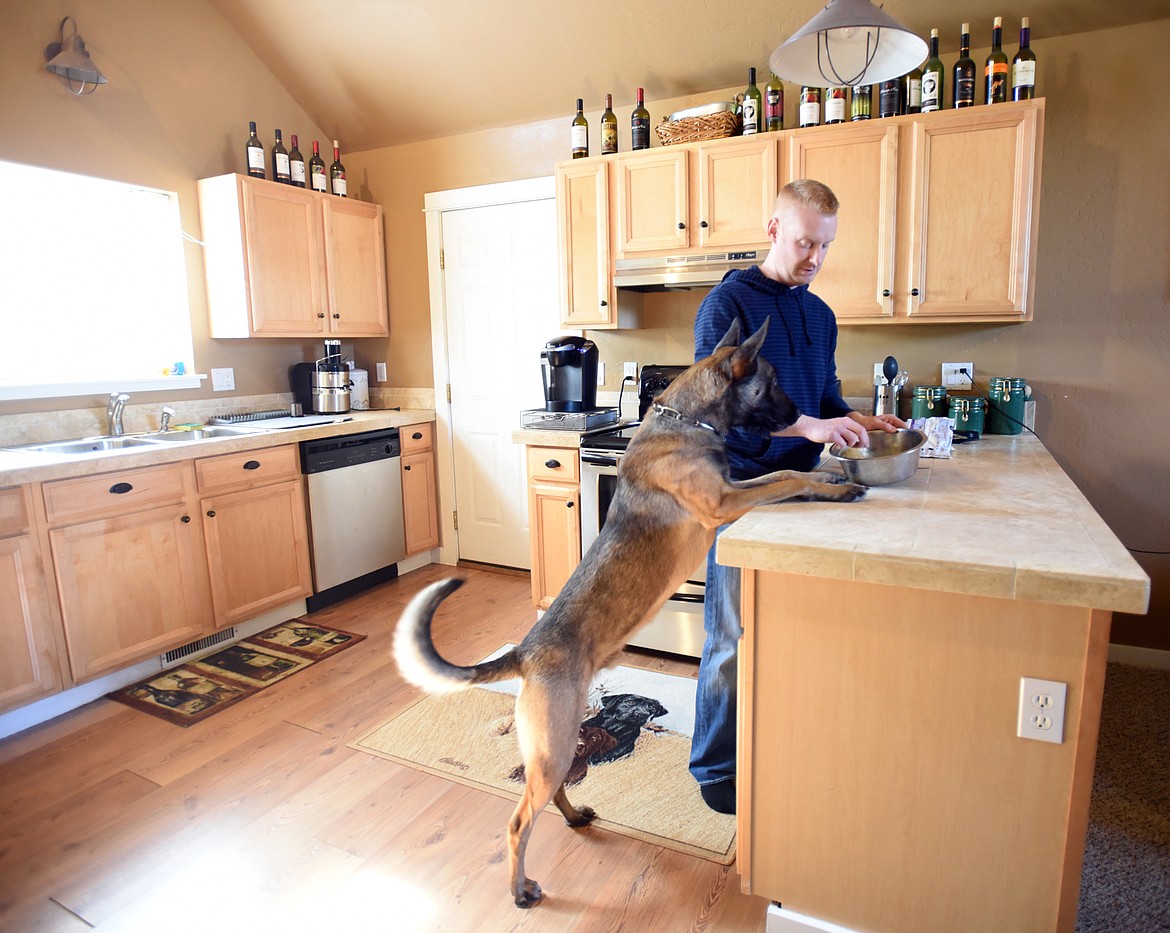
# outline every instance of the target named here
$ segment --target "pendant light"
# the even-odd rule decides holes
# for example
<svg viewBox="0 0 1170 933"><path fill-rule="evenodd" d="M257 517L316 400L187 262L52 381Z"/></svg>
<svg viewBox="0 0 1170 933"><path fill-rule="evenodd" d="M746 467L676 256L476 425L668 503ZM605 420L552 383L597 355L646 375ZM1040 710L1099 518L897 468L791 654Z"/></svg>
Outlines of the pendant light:
<svg viewBox="0 0 1170 933"><path fill-rule="evenodd" d="M925 60L928 50L925 40L904 27L869 0L829 0L827 6L774 51L769 60L771 69L776 75L795 84L818 87L876 84L905 74Z"/></svg>
<svg viewBox="0 0 1170 933"><path fill-rule="evenodd" d="M58 76L71 92L77 95L91 93L99 85L108 83L107 79L93 63L72 17L66 16L60 23L60 41L50 44L45 50L45 70ZM72 31L67 37L64 31L66 22L71 23Z"/></svg>

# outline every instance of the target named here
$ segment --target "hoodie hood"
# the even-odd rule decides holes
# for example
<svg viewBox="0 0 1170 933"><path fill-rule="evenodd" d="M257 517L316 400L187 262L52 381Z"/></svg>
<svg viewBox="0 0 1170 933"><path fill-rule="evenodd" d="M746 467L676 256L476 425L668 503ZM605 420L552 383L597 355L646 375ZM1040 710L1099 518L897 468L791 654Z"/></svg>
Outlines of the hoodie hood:
<svg viewBox="0 0 1170 933"><path fill-rule="evenodd" d="M723 278L724 283L734 280L737 284L748 287L760 293L777 299L775 316L783 327L787 340L789 357L796 357L796 341L800 339L807 348L812 346L804 304L804 297L808 289L807 285L787 286L763 274L757 265L746 269L728 271Z"/></svg>

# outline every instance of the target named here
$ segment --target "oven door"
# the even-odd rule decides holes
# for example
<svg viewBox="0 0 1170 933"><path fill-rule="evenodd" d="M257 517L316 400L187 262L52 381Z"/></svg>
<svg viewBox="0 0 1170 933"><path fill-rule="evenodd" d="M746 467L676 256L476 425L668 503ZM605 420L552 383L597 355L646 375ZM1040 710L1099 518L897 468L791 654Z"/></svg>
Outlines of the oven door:
<svg viewBox="0 0 1170 933"><path fill-rule="evenodd" d="M701 655L705 635L703 627L703 600L706 560L689 575L687 580L663 606L653 620L631 635L628 645L697 658ZM581 449L581 512L582 554L586 553L598 536L616 488L621 451Z"/></svg>

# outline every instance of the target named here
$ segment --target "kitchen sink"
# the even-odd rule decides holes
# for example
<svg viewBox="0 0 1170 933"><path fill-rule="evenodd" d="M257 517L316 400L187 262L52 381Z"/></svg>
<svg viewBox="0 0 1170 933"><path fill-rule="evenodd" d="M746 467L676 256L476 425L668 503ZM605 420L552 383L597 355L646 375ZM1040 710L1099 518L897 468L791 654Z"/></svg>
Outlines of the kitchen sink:
<svg viewBox="0 0 1170 933"><path fill-rule="evenodd" d="M248 431L222 427L208 427L199 429L185 430L177 430L141 435L141 439L151 442L176 443L186 443L219 438L241 437L266 432Z"/></svg>
<svg viewBox="0 0 1170 933"><path fill-rule="evenodd" d="M28 451L60 455L89 455L131 449L143 449L177 443L183 444L223 438L242 437L252 434L267 432L243 431L227 427L209 427L185 431L172 431L120 436L102 436L29 445L5 449L20 451Z"/></svg>
<svg viewBox="0 0 1170 933"><path fill-rule="evenodd" d="M24 446L16 449L22 450L58 454L76 454L80 455L131 448L139 448L153 446L150 441L135 437L102 437Z"/></svg>

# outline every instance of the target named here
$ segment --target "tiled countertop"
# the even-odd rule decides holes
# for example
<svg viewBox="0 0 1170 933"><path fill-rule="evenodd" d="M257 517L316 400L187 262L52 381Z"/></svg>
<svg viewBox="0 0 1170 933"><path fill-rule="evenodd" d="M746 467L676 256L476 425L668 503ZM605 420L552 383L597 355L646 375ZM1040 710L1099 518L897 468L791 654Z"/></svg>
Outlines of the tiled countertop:
<svg viewBox="0 0 1170 933"><path fill-rule="evenodd" d="M873 488L857 503L791 502L755 509L720 536L717 554L721 563L753 569L1137 613L1147 611L1150 580L1036 437L985 436L977 442L955 446L952 459L921 460L917 473L903 484Z"/></svg>
<svg viewBox="0 0 1170 933"><path fill-rule="evenodd" d="M282 445L319 438L352 434L371 430L435 421L435 410L376 410L351 412L352 420L331 424L242 435L237 438L219 438L200 442L164 444L130 448L101 455L56 455L44 453L0 450L0 487L65 478L83 476Z"/></svg>

